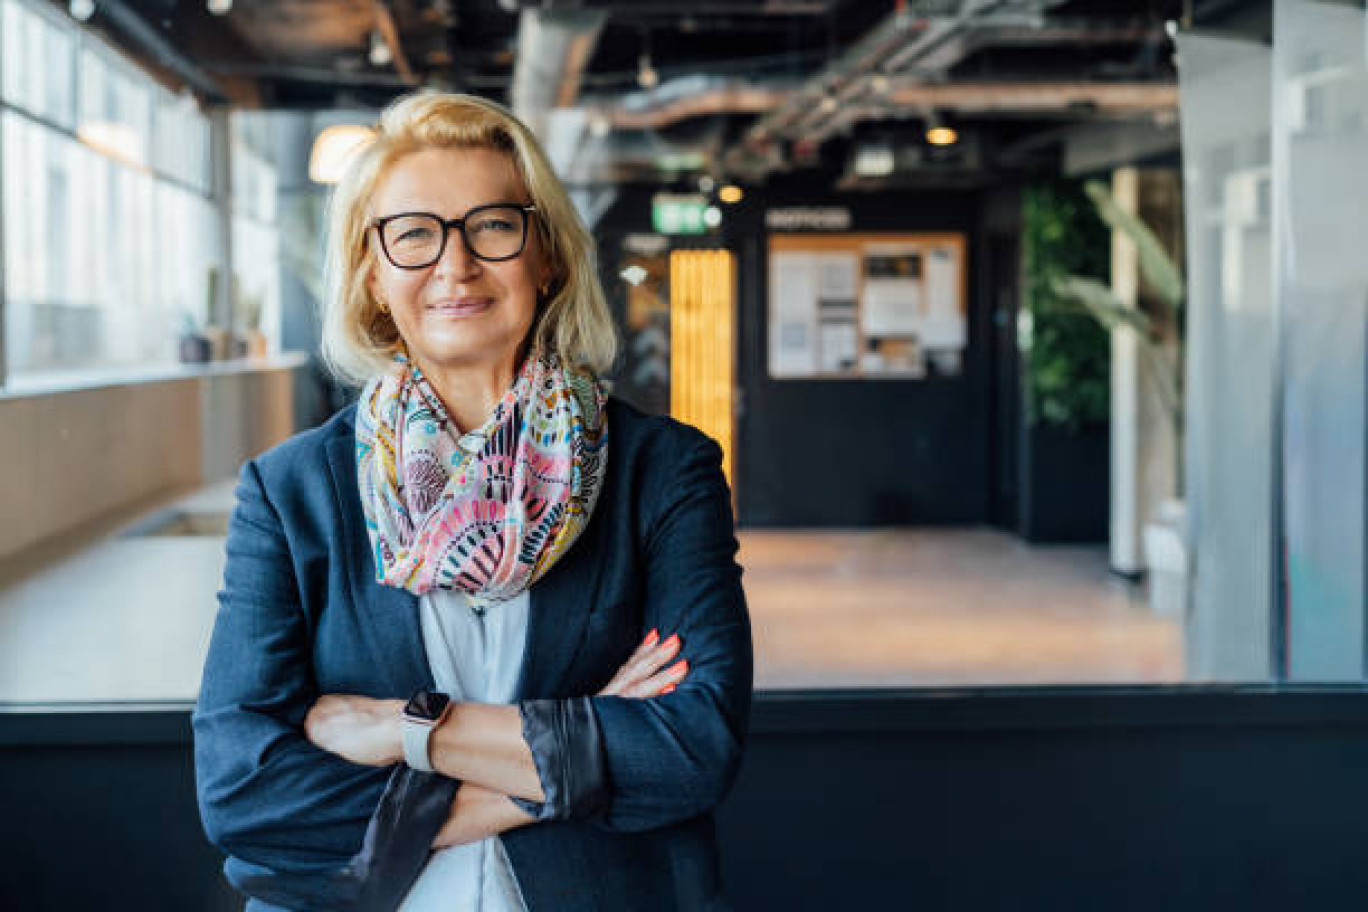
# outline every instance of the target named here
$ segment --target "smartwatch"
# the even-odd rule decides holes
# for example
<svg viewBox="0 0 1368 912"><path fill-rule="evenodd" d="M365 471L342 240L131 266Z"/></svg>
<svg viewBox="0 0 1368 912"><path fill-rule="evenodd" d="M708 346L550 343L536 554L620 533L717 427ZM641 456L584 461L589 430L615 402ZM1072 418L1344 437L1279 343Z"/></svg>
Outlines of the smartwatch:
<svg viewBox="0 0 1368 912"><path fill-rule="evenodd" d="M435 772L429 757L429 745L432 732L446 717L450 710L451 702L449 695L437 691L420 690L411 697L403 711L402 747L405 761L411 768L426 772Z"/></svg>

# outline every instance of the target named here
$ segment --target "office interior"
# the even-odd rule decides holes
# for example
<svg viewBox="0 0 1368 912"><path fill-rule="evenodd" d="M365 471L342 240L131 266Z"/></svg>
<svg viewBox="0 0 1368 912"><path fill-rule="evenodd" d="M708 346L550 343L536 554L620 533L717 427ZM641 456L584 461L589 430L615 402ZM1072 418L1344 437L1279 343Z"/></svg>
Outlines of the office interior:
<svg viewBox="0 0 1368 912"><path fill-rule="evenodd" d="M330 376L319 356L323 212L338 173L388 101L422 87L473 93L508 105L541 139L591 233L623 351L607 382L624 401L698 426L723 447L755 644L756 694L746 764L717 818L725 881L736 908L1351 908L1368 896L1353 850L1368 831L1355 809L1368 742L1363 684L1368 663L1368 257L1368 14L1360 0L752 0L701 4L560 0L0 0L0 516L0 803L12 822L0 842L0 906L22 909L240 909L196 817L189 721L214 615L240 465L346 406L356 394Z"/></svg>

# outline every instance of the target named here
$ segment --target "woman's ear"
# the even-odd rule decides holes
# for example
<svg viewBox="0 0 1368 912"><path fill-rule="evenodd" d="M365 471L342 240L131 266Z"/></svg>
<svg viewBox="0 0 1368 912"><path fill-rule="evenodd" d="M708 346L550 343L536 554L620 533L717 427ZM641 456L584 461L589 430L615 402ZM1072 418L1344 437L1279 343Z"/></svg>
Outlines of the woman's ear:
<svg viewBox="0 0 1368 912"><path fill-rule="evenodd" d="M557 279L556 272L553 265L544 256L537 272L537 286L539 299L544 303L549 299L556 285Z"/></svg>

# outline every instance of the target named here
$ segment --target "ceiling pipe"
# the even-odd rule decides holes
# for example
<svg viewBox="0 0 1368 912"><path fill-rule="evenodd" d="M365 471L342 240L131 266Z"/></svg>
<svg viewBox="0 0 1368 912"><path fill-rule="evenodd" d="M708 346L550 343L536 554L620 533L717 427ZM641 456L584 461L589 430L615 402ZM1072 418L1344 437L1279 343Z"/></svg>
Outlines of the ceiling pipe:
<svg viewBox="0 0 1368 912"><path fill-rule="evenodd" d="M123 0L100 0L98 10L102 18L137 45L159 65L172 72L208 104L225 104L231 99L220 85L180 51L155 28Z"/></svg>
<svg viewBox="0 0 1368 912"><path fill-rule="evenodd" d="M946 70L980 50L995 47L1029 48L1058 45L1091 46L1114 44L1134 44L1167 39L1163 29L1143 24L1103 25L1076 21L1062 22L1039 22L1039 17L1028 16L1038 24L1024 23L986 24L961 33L932 52L919 58L912 70L936 74Z"/></svg>
<svg viewBox="0 0 1368 912"><path fill-rule="evenodd" d="M901 9L892 13L871 30L835 62L825 68L785 102L748 129L730 159L744 157L746 151L763 153L776 137L782 138L787 130L811 108L819 105L831 88L842 85L856 74L872 69L907 40L909 36L924 29L926 22Z"/></svg>
<svg viewBox="0 0 1368 912"><path fill-rule="evenodd" d="M586 105L590 120L598 119L614 130L638 130L659 129L691 118L720 114L761 114L771 111L791 96L794 88L776 85L761 86L738 83L712 85L689 94L646 106L632 105Z"/></svg>
<svg viewBox="0 0 1368 912"><path fill-rule="evenodd" d="M573 106L578 96L582 77L594 50L606 19L603 12L546 12L525 10L520 13L516 56L510 96L514 113L540 136L545 137L551 109Z"/></svg>
<svg viewBox="0 0 1368 912"><path fill-rule="evenodd" d="M837 116L828 120L806 137L808 141L818 143L865 120L889 119L910 110L935 109L980 116L1065 113L1094 118L1128 118L1178 109L1179 88L1173 83L1088 83L1082 82L929 84L921 82L899 82L894 80L885 101L856 103L844 106Z"/></svg>
<svg viewBox="0 0 1368 912"><path fill-rule="evenodd" d="M1037 22L1044 23L1044 12L1063 0L961 0L953 14L933 17L917 16L901 5L847 52L806 84L796 95L749 129L740 142L727 153L724 164L728 170L755 173L759 159L765 160L762 171L784 156L774 152L779 143L798 140L813 144L850 126L874 107L861 101L874 94L870 85L876 77L884 81L936 53L937 72L941 73L960 60L969 46L962 43L956 48L953 39L974 29L992 26L1021 26Z"/></svg>
<svg viewBox="0 0 1368 912"><path fill-rule="evenodd" d="M883 102L857 104L842 114L858 119L891 117L899 112L929 108L988 117L996 114L1049 113L1085 110L1095 116L1126 116L1178 108L1178 87L1172 83L996 82L929 84L909 76L891 79ZM762 112L786 103L796 90L778 86L764 87L732 85L711 88L652 107L586 106L589 119L600 118L609 126L619 129L659 129L690 118L717 114Z"/></svg>
<svg viewBox="0 0 1368 912"><path fill-rule="evenodd" d="M1171 83L1100 83L1082 82L929 84L895 79L891 83L887 98L894 108L927 107L980 115L1011 112L1045 112L1075 109L1084 109L1102 113L1128 115L1177 108L1179 100L1179 87Z"/></svg>
<svg viewBox="0 0 1368 912"><path fill-rule="evenodd" d="M698 0L686 6L675 2L653 2L649 0L499 0L499 7L510 13L537 11L557 13L587 11L610 13L616 17L633 16L677 16L684 13L696 16L735 14L790 15L821 15L829 13L834 5L834 0Z"/></svg>

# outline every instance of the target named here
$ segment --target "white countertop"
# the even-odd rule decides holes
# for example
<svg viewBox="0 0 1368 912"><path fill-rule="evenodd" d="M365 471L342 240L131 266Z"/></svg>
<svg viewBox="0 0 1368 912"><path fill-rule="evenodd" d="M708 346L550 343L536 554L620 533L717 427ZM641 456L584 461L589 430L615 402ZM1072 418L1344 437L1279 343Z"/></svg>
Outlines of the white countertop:
<svg viewBox="0 0 1368 912"><path fill-rule="evenodd" d="M308 364L309 356L306 352L284 352L259 358L248 358L198 363L169 363L53 372L7 378L0 390L0 401L102 388L256 372L263 372L298 368Z"/></svg>
<svg viewBox="0 0 1368 912"><path fill-rule="evenodd" d="M201 672L215 616L224 563L224 537L216 535L127 535L128 530L148 526L148 516L0 590L0 703L191 703L197 697ZM233 509L235 480L226 480L198 491L154 513L221 514Z"/></svg>

